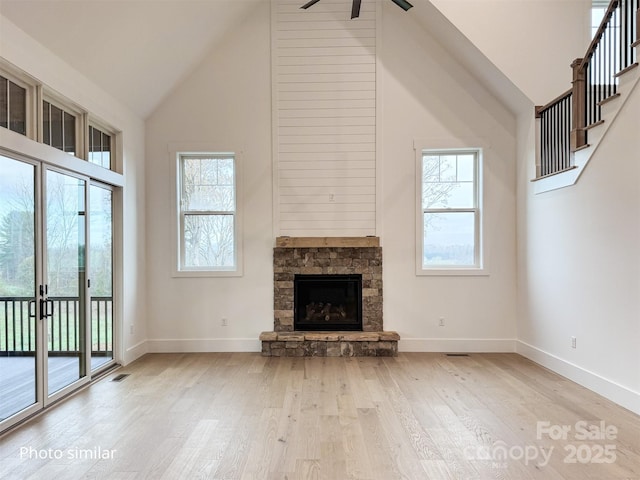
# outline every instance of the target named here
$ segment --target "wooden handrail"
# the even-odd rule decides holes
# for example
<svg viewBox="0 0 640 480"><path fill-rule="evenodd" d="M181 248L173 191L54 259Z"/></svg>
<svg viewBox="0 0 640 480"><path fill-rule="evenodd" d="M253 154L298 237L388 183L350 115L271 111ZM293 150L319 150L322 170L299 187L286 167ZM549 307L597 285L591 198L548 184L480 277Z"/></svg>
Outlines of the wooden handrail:
<svg viewBox="0 0 640 480"><path fill-rule="evenodd" d="M566 160L575 152L587 146L587 129L601 121L601 105L617 96L618 77L638 65L637 56L633 49L640 45L640 7L637 0L611 0L599 26L583 57L575 59L572 63L572 87L545 105L535 107L536 118L540 119L540 135L541 166L546 160L549 173L568 167ZM537 174L546 175L545 171L541 171Z"/></svg>
<svg viewBox="0 0 640 480"><path fill-rule="evenodd" d="M567 97L571 95L573 91L573 88L571 88L554 99L543 106L536 106L535 109L536 114L536 118L539 118L542 113L551 107L563 100Z"/></svg>
<svg viewBox="0 0 640 480"><path fill-rule="evenodd" d="M580 65L580 69L584 69L593 55L605 31L613 13L618 6L621 0L612 0L603 17L602 21L591 42L584 56Z"/></svg>

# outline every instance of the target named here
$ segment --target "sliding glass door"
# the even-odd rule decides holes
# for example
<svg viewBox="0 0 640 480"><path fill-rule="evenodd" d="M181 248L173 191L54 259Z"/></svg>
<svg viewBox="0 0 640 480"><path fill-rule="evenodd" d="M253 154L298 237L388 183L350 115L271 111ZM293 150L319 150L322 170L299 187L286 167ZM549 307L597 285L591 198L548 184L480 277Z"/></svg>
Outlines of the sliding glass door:
<svg viewBox="0 0 640 480"><path fill-rule="evenodd" d="M113 192L108 186L93 184L89 188L90 207L89 224L89 253L91 273L90 297L91 333L91 367L93 371L114 359L113 346L114 331L113 314Z"/></svg>
<svg viewBox="0 0 640 480"><path fill-rule="evenodd" d="M88 178L38 162L0 155L0 430L41 409L90 380L91 372L107 367L114 362L113 254L113 190L105 185L94 183Z"/></svg>
<svg viewBox="0 0 640 480"><path fill-rule="evenodd" d="M47 168L44 185L46 238L46 280L42 288L42 315L47 337L47 393L51 395L87 376L87 308L86 235L86 180Z"/></svg>
<svg viewBox="0 0 640 480"><path fill-rule="evenodd" d="M36 294L36 267L39 261L36 255L36 165L0 156L0 363L0 422L36 404L38 400L37 387L39 368L37 353L38 349L38 330Z"/></svg>

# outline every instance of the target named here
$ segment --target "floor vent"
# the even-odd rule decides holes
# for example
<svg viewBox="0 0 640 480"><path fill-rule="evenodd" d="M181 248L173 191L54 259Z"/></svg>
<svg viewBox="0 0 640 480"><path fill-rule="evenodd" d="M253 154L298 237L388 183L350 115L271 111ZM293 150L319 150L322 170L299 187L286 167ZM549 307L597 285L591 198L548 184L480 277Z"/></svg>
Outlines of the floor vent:
<svg viewBox="0 0 640 480"><path fill-rule="evenodd" d="M462 353L447 353L446 356L451 357L468 357L469 355L470 354Z"/></svg>
<svg viewBox="0 0 640 480"><path fill-rule="evenodd" d="M110 381L115 382L119 382L123 380L131 374L120 374L116 376Z"/></svg>

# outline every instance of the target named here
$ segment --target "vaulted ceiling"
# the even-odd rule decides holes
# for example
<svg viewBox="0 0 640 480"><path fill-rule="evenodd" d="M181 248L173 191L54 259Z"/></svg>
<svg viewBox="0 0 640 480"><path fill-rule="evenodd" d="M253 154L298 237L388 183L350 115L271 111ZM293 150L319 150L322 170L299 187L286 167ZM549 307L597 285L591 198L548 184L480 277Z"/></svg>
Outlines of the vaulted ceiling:
<svg viewBox="0 0 640 480"><path fill-rule="evenodd" d="M124 103L142 118L146 118L175 86L196 67L209 50L246 17L257 3L270 0L0 0L0 14L75 68L111 95Z"/></svg>
<svg viewBox="0 0 640 480"><path fill-rule="evenodd" d="M0 14L43 45L143 118L147 118L180 81L187 77L228 32L237 27L259 3L271 0L0 0ZM448 52L482 82L484 86L513 110L521 110L523 103L522 93L427 0L416 0L412 9L406 14L408 22L412 17L444 45Z"/></svg>

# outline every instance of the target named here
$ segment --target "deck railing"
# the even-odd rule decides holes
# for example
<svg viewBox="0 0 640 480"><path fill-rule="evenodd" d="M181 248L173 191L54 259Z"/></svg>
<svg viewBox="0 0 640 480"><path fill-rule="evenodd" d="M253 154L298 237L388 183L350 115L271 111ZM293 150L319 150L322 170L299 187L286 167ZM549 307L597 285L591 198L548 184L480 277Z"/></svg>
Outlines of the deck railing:
<svg viewBox="0 0 640 480"><path fill-rule="evenodd" d="M575 60L572 64L573 74L572 89L543 107L536 107L536 117L541 119L540 138L540 167L537 173L537 178L560 172L572 167L572 153L586 146L588 129L601 122L601 105L617 94L619 75L637 62L637 53L634 47L640 40L638 28L640 13L640 0L612 0L595 35L584 57ZM567 103L572 105L567 113ZM570 128L566 128L569 120Z"/></svg>
<svg viewBox="0 0 640 480"><path fill-rule="evenodd" d="M36 324L37 320L34 315L33 299L28 297L0 297L0 356L15 355L34 355L36 347ZM47 343L50 354L57 355L76 355L80 353L81 344L79 335L80 330L79 299L75 297L48 297L53 303L53 316L48 319L48 336ZM112 297L91 297L91 354L95 356L113 354L113 304Z"/></svg>

